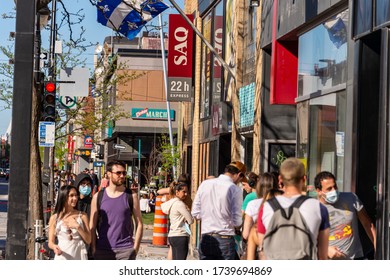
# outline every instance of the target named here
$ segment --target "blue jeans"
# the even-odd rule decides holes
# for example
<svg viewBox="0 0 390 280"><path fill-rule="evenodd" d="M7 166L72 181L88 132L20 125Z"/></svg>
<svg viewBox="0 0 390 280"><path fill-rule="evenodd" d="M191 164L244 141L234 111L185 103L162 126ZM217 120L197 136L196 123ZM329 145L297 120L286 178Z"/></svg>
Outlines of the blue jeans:
<svg viewBox="0 0 390 280"><path fill-rule="evenodd" d="M233 236L230 238L222 238L217 236L213 236L205 234L203 234L201 238L199 249L199 256L200 260L236 260L235 242Z"/></svg>

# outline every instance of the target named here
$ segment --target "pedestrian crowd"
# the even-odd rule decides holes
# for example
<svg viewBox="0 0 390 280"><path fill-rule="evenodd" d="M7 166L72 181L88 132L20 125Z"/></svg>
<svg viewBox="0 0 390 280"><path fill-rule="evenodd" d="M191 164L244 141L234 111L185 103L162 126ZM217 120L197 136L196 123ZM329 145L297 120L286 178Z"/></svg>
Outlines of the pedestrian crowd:
<svg viewBox="0 0 390 280"><path fill-rule="evenodd" d="M302 162L295 158L288 158L282 163L278 172L258 174L246 171L246 165L239 161L232 161L218 177L209 176L200 184L192 202L191 195L191 181L188 175L183 174L166 188L158 190L156 194L162 197L161 211L169 217L168 234L169 251L167 259L184 260L188 257L191 226L196 220L200 225L200 236L198 250L200 260L225 260L321 259L365 259L359 232L359 222L371 241L374 251L376 243L376 230L361 201L354 193L340 192L334 175L327 171L319 172L314 180L317 199L306 195L306 181L305 168ZM58 191L55 209L49 223L49 248L55 252L55 259L69 259L132 260L136 259L143 233L142 213L154 212L156 205L156 195L153 191L138 197L138 185L134 183L127 187L126 182L126 165L120 161L113 161L108 164L100 184L95 172L87 170L76 176L67 173L57 178Z"/></svg>

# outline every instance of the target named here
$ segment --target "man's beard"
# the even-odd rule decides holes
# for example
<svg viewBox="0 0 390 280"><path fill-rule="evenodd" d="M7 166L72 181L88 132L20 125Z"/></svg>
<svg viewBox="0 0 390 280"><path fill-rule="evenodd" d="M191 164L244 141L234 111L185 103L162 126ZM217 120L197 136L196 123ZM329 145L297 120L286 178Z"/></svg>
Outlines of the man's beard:
<svg viewBox="0 0 390 280"><path fill-rule="evenodd" d="M120 178L118 179L114 181L115 180L112 181L115 186L119 187L124 185L125 179L122 179Z"/></svg>

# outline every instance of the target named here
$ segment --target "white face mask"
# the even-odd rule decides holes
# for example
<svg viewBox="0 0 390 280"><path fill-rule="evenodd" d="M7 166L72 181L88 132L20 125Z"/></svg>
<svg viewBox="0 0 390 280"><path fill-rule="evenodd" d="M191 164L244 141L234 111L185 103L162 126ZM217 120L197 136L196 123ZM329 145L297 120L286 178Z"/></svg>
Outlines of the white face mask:
<svg viewBox="0 0 390 280"><path fill-rule="evenodd" d="M335 190L325 193L325 197L324 198L327 203L334 204L336 201L337 203L339 193L338 192L337 190Z"/></svg>

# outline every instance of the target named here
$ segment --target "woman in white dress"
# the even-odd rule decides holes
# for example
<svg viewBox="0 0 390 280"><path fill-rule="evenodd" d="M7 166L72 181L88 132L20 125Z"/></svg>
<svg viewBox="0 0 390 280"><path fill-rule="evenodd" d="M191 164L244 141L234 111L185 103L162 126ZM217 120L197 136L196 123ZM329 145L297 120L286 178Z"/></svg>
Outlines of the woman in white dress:
<svg viewBox="0 0 390 280"><path fill-rule="evenodd" d="M51 217L49 223L49 248L53 250L55 254L54 260L88 260L87 247L91 241L91 236L87 214L76 209L79 195L77 187L68 185L61 187L54 213ZM56 237L58 241L56 245Z"/></svg>

